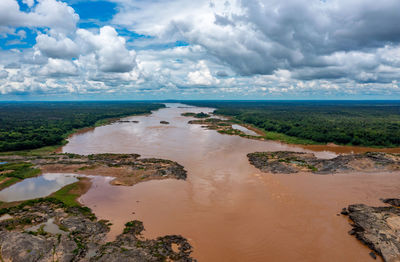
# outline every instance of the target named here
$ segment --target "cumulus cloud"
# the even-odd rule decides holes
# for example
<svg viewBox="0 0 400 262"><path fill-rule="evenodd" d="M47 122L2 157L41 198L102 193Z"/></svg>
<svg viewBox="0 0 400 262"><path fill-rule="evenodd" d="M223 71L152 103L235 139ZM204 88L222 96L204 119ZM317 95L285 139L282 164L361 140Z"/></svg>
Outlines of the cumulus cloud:
<svg viewBox="0 0 400 262"><path fill-rule="evenodd" d="M60 32L67 33L74 31L77 23L79 19L79 15L75 13L74 9L63 2L55 0L38 0L37 4L33 6L34 2L32 1L24 1L32 8L32 12L22 12L17 1L15 0L2 0L0 3L0 26L9 27L17 27L21 26L26 27L44 27L51 28Z"/></svg>
<svg viewBox="0 0 400 262"><path fill-rule="evenodd" d="M46 34L39 34L36 38L36 46L42 54L48 57L53 58L76 58L79 54L79 47L74 41L69 38L62 35L58 35L57 37L53 37Z"/></svg>
<svg viewBox="0 0 400 262"><path fill-rule="evenodd" d="M26 40L29 28L37 34L33 48L0 50L0 61L8 61L0 66L0 88L2 93L47 92L126 92L169 92L186 95L195 93L226 94L260 97L274 95L294 95L315 96L319 95L394 94L399 95L400 67L400 17L400 0L383 0L379 2L371 0L286 0L201 0L197 1L175 0L166 1L110 0L118 4L118 13L102 27L78 28L79 15L63 0L21 0L28 8L22 12L17 0L0 0L0 33L1 37L14 36L13 41Z"/></svg>
<svg viewBox="0 0 400 262"><path fill-rule="evenodd" d="M188 83L191 85L209 86L213 85L218 84L219 81L213 77L208 67L205 62L206 61L201 61L197 64L196 68L197 70L188 73Z"/></svg>
<svg viewBox="0 0 400 262"><path fill-rule="evenodd" d="M96 56L95 56L100 69L104 72L109 72L122 73L131 71L135 67L136 63L135 60L136 54L134 50L129 51L125 45L126 43L124 38L119 36L115 29L109 26L105 26L100 29L99 34L95 34L87 30L81 29L78 30L77 33L79 37L86 45L88 50L94 52Z"/></svg>
<svg viewBox="0 0 400 262"><path fill-rule="evenodd" d="M46 76L72 76L77 75L78 71L77 72L77 68L72 62L65 60L59 59L49 58L48 63L43 67L39 70L39 73Z"/></svg>

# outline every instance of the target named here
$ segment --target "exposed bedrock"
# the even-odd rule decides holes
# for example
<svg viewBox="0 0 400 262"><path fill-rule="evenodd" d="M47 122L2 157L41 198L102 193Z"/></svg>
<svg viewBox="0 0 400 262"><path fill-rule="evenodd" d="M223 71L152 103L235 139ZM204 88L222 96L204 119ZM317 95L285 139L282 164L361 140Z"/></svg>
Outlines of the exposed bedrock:
<svg viewBox="0 0 400 262"><path fill-rule="evenodd" d="M327 174L348 172L355 171L371 172L382 171L400 171L400 156L397 154L391 154L374 152L370 152L362 154L358 154L340 155L332 159L322 159L316 158L314 154L310 153L283 151L278 151L276 152L261 152L249 153L247 156L252 165L264 172L275 173L287 173L310 172L320 174Z"/></svg>
<svg viewBox="0 0 400 262"><path fill-rule="evenodd" d="M383 260L389 262L395 262L400 261L400 208L392 206L377 207L373 207L362 204L348 205L347 210L342 211L342 214L347 214L353 223L352 225L353 229L349 233L365 244L376 253L382 256ZM391 201L396 200L397 204L400 199L391 199Z"/></svg>
<svg viewBox="0 0 400 262"><path fill-rule="evenodd" d="M175 235L160 237L156 239L146 239L140 234L144 229L142 222L136 220L127 223L123 233L117 237L116 241L106 243L106 235L109 230L108 220L97 220L88 208L82 207L71 208L53 199L40 199L26 202L19 206L1 210L2 216L7 215L6 219L0 221L0 231L1 261L25 262L30 261L48 262L53 261L116 261L136 261L178 261L185 262L196 261L190 257L192 248L185 238Z"/></svg>

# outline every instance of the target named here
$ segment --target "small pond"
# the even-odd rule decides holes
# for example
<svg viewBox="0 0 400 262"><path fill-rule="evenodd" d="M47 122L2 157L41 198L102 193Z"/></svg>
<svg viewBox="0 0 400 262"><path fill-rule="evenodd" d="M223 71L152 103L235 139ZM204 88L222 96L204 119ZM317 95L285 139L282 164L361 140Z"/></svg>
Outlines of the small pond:
<svg viewBox="0 0 400 262"><path fill-rule="evenodd" d="M7 164L9 162L0 162L0 165Z"/></svg>
<svg viewBox="0 0 400 262"><path fill-rule="evenodd" d="M67 232L60 229L58 225L54 223L54 218L50 218L45 222L38 225L33 226L25 230L27 231L31 231L36 232L42 227L43 227L43 231L53 234L59 234L66 235L67 233Z"/></svg>
<svg viewBox="0 0 400 262"><path fill-rule="evenodd" d="M0 201L9 202L16 201L20 201L38 198L47 196L56 191L67 185L78 181L77 175L73 174L54 173L50 174L44 174L40 176L26 179L11 186L1 191L0 192Z"/></svg>

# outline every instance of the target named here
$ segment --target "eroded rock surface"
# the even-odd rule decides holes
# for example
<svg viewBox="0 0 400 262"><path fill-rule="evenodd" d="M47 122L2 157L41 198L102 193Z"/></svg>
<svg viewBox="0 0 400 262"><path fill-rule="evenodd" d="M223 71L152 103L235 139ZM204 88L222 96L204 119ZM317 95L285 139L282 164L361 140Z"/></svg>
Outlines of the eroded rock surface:
<svg viewBox="0 0 400 262"><path fill-rule="evenodd" d="M108 222L103 220L97 220L87 207L68 207L54 199L47 198L26 202L16 207L1 210L1 214L7 214L12 217L0 222L0 248L2 261L13 261L17 262L36 261L116 261L188 261L196 261L190 257L192 248L185 238L176 235L162 237L152 240L145 239L140 235L144 229L141 221L132 221L127 223L124 231L115 241L106 243L106 235L109 230ZM50 219L59 228L55 231L48 230L45 225Z"/></svg>
<svg viewBox="0 0 400 262"><path fill-rule="evenodd" d="M379 255L381 255L385 262L395 262L400 261L400 209L392 206L378 207L373 207L362 204L348 205L347 212L349 217L353 222L353 228L349 233L365 244Z"/></svg>
<svg viewBox="0 0 400 262"><path fill-rule="evenodd" d="M277 152L259 152L251 153L247 155L250 162L254 166L264 172L277 173L286 173L286 174L302 172L309 172L321 174L326 174L339 173L353 171L371 172L378 171L400 171L400 156L396 154L392 154L373 152L362 154L358 154L340 155L332 159L317 159L314 154L309 153L282 151Z"/></svg>
<svg viewBox="0 0 400 262"><path fill-rule="evenodd" d="M121 185L130 186L140 182L151 180L171 178L178 179L186 179L187 174L183 167L174 161L152 158L147 158L141 159L139 154L97 154L86 156L74 154L52 154L43 156L5 156L1 158L11 161L23 161L32 163L44 172L50 172L61 173L59 172L93 175L100 175L116 177L111 183L115 185Z"/></svg>

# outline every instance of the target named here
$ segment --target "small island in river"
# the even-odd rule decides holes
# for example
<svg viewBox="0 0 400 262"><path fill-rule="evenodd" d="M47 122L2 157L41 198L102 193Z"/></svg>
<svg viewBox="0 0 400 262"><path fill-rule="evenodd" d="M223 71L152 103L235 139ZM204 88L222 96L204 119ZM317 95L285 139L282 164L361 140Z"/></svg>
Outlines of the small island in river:
<svg viewBox="0 0 400 262"><path fill-rule="evenodd" d="M49 154L51 155L35 156L4 156L0 159L6 159L12 168L13 161L32 165L44 173L73 173L91 175L97 175L115 177L110 183L114 185L120 185L131 186L137 183L150 180L171 178L180 179L186 179L186 172L182 166L173 161L153 158L141 159L139 154L95 154L86 156L74 154ZM13 174L10 172L1 175Z"/></svg>
<svg viewBox="0 0 400 262"><path fill-rule="evenodd" d="M288 174L303 172L311 172L317 174L326 174L341 173L357 171L367 172L388 171L400 171L400 154L394 154L375 152L369 152L362 154L354 154L340 155L331 159L322 159L318 158L312 153L281 151L276 152L260 152L250 153L247 155L249 162L257 168L264 172Z"/></svg>

